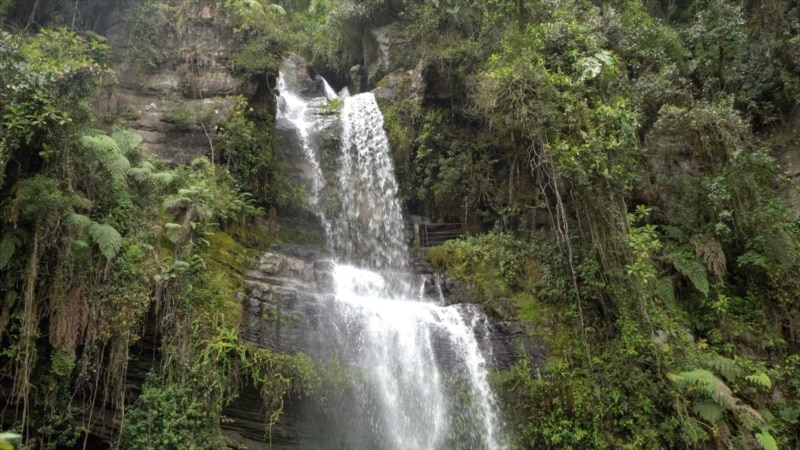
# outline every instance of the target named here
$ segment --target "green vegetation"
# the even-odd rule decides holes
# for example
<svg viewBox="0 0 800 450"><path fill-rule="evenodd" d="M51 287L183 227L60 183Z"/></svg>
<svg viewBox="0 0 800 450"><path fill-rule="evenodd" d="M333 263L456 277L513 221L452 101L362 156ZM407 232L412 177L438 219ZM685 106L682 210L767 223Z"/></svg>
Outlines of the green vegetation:
<svg viewBox="0 0 800 450"><path fill-rule="evenodd" d="M99 93L114 77L106 65L110 51L103 38L43 27L27 32L0 32L0 213L4 218L0 226L0 379L3 383L3 404L14 405L3 416L20 436L24 448L51 448L79 446L104 409L112 411L121 429L115 448L218 448L227 444L221 432L222 409L238 396L242 385L254 386L263 398L265 433L281 417L284 399L310 391L319 383L310 358L278 354L239 341L241 308L235 299L244 289L240 276L255 255L232 237L263 247L259 233L243 234L264 213L263 203L282 204L289 196L280 180L282 166L271 162L273 118L266 112L245 117L247 106L240 100L224 127L239 134L220 134L220 161L198 158L190 164L174 166L153 159L142 144L142 137L120 126L102 129L91 108ZM128 387L128 368L143 338L158 345L151 372L140 394ZM164 12L158 2L141 2L132 7L139 33L147 35L160 19L147 12ZM205 126L212 111L177 109L165 114L175 127ZM159 33L127 64L164 64L146 49L158 48ZM13 2L5 19L14 24L24 6ZM1 447L18 435L2 434ZM174 2L178 12L187 2Z"/></svg>
<svg viewBox="0 0 800 450"><path fill-rule="evenodd" d="M428 49L426 57L448 67L469 89L450 106L427 105L411 120L395 119L414 140L416 171L412 180L429 216L456 209L461 217L485 217L494 222L496 231L429 251L429 260L450 274L469 281L491 313L531 323L531 332L551 346L545 367L532 367L526 360L496 377L519 445L528 448L793 448L800 440L795 415L797 390L782 381L797 350L796 325L791 319L797 298L798 216L786 198L798 186L781 174L769 136L786 124L796 103L793 85L798 72L789 56L795 45L788 42L800 18L789 2L762 6L749 2L674 3L670 12L632 2L486 2L483 7L455 1L421 5L407 13L438 19L430 34L458 33L459 47L446 42ZM782 6L781 19L766 29L761 26ZM546 209L549 224L537 223L537 212ZM770 60L762 55L781 46ZM479 32L466 35L469 23Z"/></svg>

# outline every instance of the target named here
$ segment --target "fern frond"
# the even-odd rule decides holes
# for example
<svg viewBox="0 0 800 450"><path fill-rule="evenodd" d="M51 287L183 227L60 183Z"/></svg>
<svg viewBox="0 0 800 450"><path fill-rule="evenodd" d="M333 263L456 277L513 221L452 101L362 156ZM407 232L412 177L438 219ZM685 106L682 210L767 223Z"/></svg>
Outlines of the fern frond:
<svg viewBox="0 0 800 450"><path fill-rule="evenodd" d="M137 181L142 182L146 181L151 178L152 171L150 168L144 167L135 167L128 170L127 174L131 177Z"/></svg>
<svg viewBox="0 0 800 450"><path fill-rule="evenodd" d="M771 380L769 376L763 372L758 372L751 375L746 376L745 379L749 382L754 385L762 388L768 391L771 390L772 386Z"/></svg>
<svg viewBox="0 0 800 450"><path fill-rule="evenodd" d="M78 239L74 239L72 240L71 241L72 245L80 249L84 249L89 247L89 245L86 241Z"/></svg>
<svg viewBox="0 0 800 450"><path fill-rule="evenodd" d="M7 231L3 235L2 240L0 240L0 269L4 269L8 264L16 249L21 243L21 242L14 232Z"/></svg>
<svg viewBox="0 0 800 450"><path fill-rule="evenodd" d="M151 179L158 183L162 184L167 185L171 183L175 180L175 176L173 172L167 171L162 172L158 172L151 175Z"/></svg>
<svg viewBox="0 0 800 450"><path fill-rule="evenodd" d="M692 237L690 241L695 245L697 257L702 259L709 271L721 280L725 276L727 263L724 251L721 244L713 237L706 235L697 235Z"/></svg>
<svg viewBox="0 0 800 450"><path fill-rule="evenodd" d="M121 248L122 242L122 237L116 229L110 225L93 222L89 228L89 232L91 237L98 245L103 255L110 260L114 258Z"/></svg>
<svg viewBox="0 0 800 450"><path fill-rule="evenodd" d="M726 383L709 371L704 369L694 369L694 370L683 372L676 374L668 374L668 378L682 391L694 391L714 401L725 409L735 409L738 402L737 398L733 396L730 388Z"/></svg>
<svg viewBox="0 0 800 450"><path fill-rule="evenodd" d="M713 370L722 376L727 381L732 382L740 375L740 371L734 360L717 354L714 354L701 360L701 364L707 368Z"/></svg>
<svg viewBox="0 0 800 450"><path fill-rule="evenodd" d="M82 231L87 229L94 223L95 223L92 219L85 215L77 213L70 213L67 220L69 224Z"/></svg>
<svg viewBox="0 0 800 450"><path fill-rule="evenodd" d="M767 431L763 431L755 434L755 437L761 446L763 450L778 450L778 446L776 441L774 437Z"/></svg>
<svg viewBox="0 0 800 450"><path fill-rule="evenodd" d="M671 304L675 302L675 298L673 282L670 278L658 278L655 283L655 292L658 297L659 298L666 303Z"/></svg>
<svg viewBox="0 0 800 450"><path fill-rule="evenodd" d="M665 238L679 241L684 240L685 236L683 232L680 228L674 226L668 225L660 225L659 228L663 231Z"/></svg>
<svg viewBox="0 0 800 450"><path fill-rule="evenodd" d="M164 225L164 234L172 243L176 243L180 238L181 226L180 224L170 222Z"/></svg>
<svg viewBox="0 0 800 450"><path fill-rule="evenodd" d="M111 136L112 138L117 144L120 149L124 154L128 154L132 152L140 145L143 140L142 136L137 133L121 127L116 127Z"/></svg>
<svg viewBox="0 0 800 450"><path fill-rule="evenodd" d="M97 135L83 135L79 140L80 144L86 149L94 154L109 153L121 154L121 151L115 140L105 134L99 134Z"/></svg>
<svg viewBox="0 0 800 450"><path fill-rule="evenodd" d="M710 400L700 400L692 403L692 411L699 417L708 423L714 425L722 416L725 410L718 404Z"/></svg>
<svg viewBox="0 0 800 450"><path fill-rule="evenodd" d="M700 261L684 252L676 252L669 255L670 260L677 271L690 280L693 286L705 296L708 296L710 288L709 282L707 277L706 268Z"/></svg>
<svg viewBox="0 0 800 450"><path fill-rule="evenodd" d="M94 206L94 202L88 198L82 197L76 194L72 196L71 201L73 208L81 210L89 211Z"/></svg>
<svg viewBox="0 0 800 450"><path fill-rule="evenodd" d="M162 207L166 210L172 210L186 206L191 204L191 199L178 195L171 195L165 199L162 203Z"/></svg>
<svg viewBox="0 0 800 450"><path fill-rule="evenodd" d="M91 136L85 135L80 138L80 142L83 147L90 152L93 157L103 166L115 180L122 181L130 168L130 162L125 158L116 142L111 137L104 135Z"/></svg>

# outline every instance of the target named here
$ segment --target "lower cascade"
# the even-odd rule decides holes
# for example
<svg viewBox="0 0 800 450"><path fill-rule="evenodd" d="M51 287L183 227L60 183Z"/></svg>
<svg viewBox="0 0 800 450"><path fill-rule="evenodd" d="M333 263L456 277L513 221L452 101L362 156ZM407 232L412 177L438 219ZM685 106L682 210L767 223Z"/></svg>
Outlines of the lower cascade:
<svg viewBox="0 0 800 450"><path fill-rule="evenodd" d="M404 227L388 140L383 128L383 118L371 92L345 97L341 113L341 148L335 179L314 179L312 185L312 203L325 230L328 244L333 252L333 295L323 300L330 303L329 311L334 317L323 318L325 330L336 355L352 371L353 387L346 411L337 411L341 448L420 449L504 449L508 447L494 396L489 384L487 362L476 335L487 332L485 317L475 305L445 305L437 298L426 298L422 293L422 279L411 272L408 253L408 239ZM293 97L280 114L295 125L303 139L304 152L316 168L319 157L306 137L314 121L306 111L309 100L298 101L296 94L285 93ZM320 186L330 187L333 192L324 206L317 202ZM314 170L314 177L322 177L322 171ZM340 448L329 442L326 448Z"/></svg>

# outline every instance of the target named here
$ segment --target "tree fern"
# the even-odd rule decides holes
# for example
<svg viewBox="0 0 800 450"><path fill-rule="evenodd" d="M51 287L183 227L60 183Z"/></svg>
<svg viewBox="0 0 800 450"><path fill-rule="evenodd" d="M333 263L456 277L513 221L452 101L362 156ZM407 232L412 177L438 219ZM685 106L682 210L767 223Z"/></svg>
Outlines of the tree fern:
<svg viewBox="0 0 800 450"><path fill-rule="evenodd" d="M116 229L109 225L93 222L89 228L89 232L91 237L98 245L103 255L109 260L114 258L121 248L122 242L122 237Z"/></svg>

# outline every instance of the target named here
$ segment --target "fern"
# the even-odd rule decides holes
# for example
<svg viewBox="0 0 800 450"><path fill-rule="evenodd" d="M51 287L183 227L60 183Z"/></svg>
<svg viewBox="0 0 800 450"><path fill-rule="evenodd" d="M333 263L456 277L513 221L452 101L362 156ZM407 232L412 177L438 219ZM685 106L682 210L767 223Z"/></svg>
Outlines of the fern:
<svg viewBox="0 0 800 450"><path fill-rule="evenodd" d="M693 286L705 296L708 296L710 287L706 271L706 267L699 261L695 258L683 252L676 252L669 255L670 260L677 271L690 280Z"/></svg>
<svg viewBox="0 0 800 450"><path fill-rule="evenodd" d="M89 228L95 222L87 216L82 214L76 213L70 213L67 220L69 224L73 226L79 230L85 230Z"/></svg>
<svg viewBox="0 0 800 450"><path fill-rule="evenodd" d="M125 158L116 142L111 137L104 135L91 136L85 135L80 138L81 144L100 164L116 181L123 181L130 167L130 162Z"/></svg>
<svg viewBox="0 0 800 450"><path fill-rule="evenodd" d="M116 143L123 154L131 154L140 145L143 140L142 136L125 128L117 127L114 130L111 136Z"/></svg>
<svg viewBox="0 0 800 450"><path fill-rule="evenodd" d="M763 388L768 391L771 390L772 386L771 380L769 376L763 372L758 372L751 375L746 376L745 379L752 384L759 387Z"/></svg>
<svg viewBox="0 0 800 450"><path fill-rule="evenodd" d="M778 446L776 441L774 437L767 431L763 431L763 432L755 434L756 439L764 450L778 450Z"/></svg>
<svg viewBox="0 0 800 450"><path fill-rule="evenodd" d="M10 261L13 255L15 250L21 243L18 237L12 232L7 232L3 234L2 240L0 240L0 269L4 269Z"/></svg>
<svg viewBox="0 0 800 450"><path fill-rule="evenodd" d="M171 183L175 180L175 173L168 171L154 173L150 176L155 182L167 185Z"/></svg>
<svg viewBox="0 0 800 450"><path fill-rule="evenodd" d="M675 302L675 296L673 283L671 279L667 278L658 278L655 283L655 290L656 294L660 299L666 303L671 304Z"/></svg>
<svg viewBox="0 0 800 450"><path fill-rule="evenodd" d="M139 166L141 167L135 167L128 170L127 174L137 181L144 182L151 178L152 170L149 168Z"/></svg>
<svg viewBox="0 0 800 450"><path fill-rule="evenodd" d="M180 236L181 225L174 223L170 222L165 224L164 229L165 227L165 235L171 242L176 243Z"/></svg>
<svg viewBox="0 0 800 450"><path fill-rule="evenodd" d="M697 235L692 237L690 241L695 245L697 257L702 259L709 270L721 280L724 276L726 272L726 267L727 263L725 255L721 245L717 240L710 236L704 235Z"/></svg>
<svg viewBox="0 0 800 450"><path fill-rule="evenodd" d="M113 259L117 254L121 248L122 242L122 237L114 227L106 224L100 224L96 222L93 222L89 228L89 233L92 238L98 245L102 254L109 260Z"/></svg>
<svg viewBox="0 0 800 450"><path fill-rule="evenodd" d="M692 411L699 417L708 423L714 425L722 416L725 410L718 404L710 400L702 400L700 401L696 401L692 403Z"/></svg>
<svg viewBox="0 0 800 450"><path fill-rule="evenodd" d="M740 375L739 369L734 360L715 354L700 362L707 368L713 370L727 380L727 381L732 382Z"/></svg>
<svg viewBox="0 0 800 450"><path fill-rule="evenodd" d="M737 398L733 396L730 387L715 375L707 370L703 369L695 369L691 371L682 372L678 374L668 374L668 378L680 389L684 391L689 391L693 390L701 394L705 397L713 400L718 404L726 409L735 409L738 402Z"/></svg>

